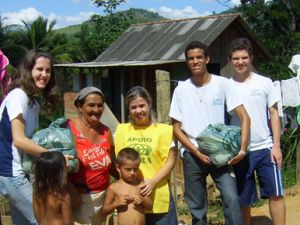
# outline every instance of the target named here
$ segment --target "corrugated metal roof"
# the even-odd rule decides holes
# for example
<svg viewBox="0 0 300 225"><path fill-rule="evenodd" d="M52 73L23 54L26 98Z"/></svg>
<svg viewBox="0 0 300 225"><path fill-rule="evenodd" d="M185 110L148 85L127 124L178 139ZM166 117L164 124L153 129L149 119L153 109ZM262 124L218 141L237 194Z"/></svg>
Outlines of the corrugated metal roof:
<svg viewBox="0 0 300 225"><path fill-rule="evenodd" d="M187 42L197 39L201 41L208 46L219 36L221 32L225 30L239 15L235 14L236 15L227 15L204 17L180 20L175 20L133 25L122 34L119 39L115 42L98 57L95 61L98 62L121 61L140 61L163 60L184 60L184 55L183 53Z"/></svg>
<svg viewBox="0 0 300 225"><path fill-rule="evenodd" d="M267 56L271 57L268 51L260 42L248 26L242 19L239 14L224 14L220 15L178 20L173 20L132 25L108 48L93 62L87 63L59 64L55 66L62 67L101 67L124 66L130 66L162 64L185 61L184 52L187 43L193 40L199 40L208 46L234 21L237 20L240 26L242 26L258 45Z"/></svg>
<svg viewBox="0 0 300 225"><path fill-rule="evenodd" d="M99 62L93 61L95 62L79 63L71 63L61 64L57 64L54 66L63 67L72 67L85 68L104 67L115 67L124 66L128 67L133 66L137 66L154 65L167 64L179 62L183 62L186 60L152 60L150 61L124 61L104 62Z"/></svg>

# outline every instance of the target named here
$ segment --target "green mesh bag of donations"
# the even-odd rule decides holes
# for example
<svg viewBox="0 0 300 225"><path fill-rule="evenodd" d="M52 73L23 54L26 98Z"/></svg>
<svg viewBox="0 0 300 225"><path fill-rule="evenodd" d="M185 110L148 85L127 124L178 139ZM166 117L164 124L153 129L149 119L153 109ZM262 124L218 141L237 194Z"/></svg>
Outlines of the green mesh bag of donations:
<svg viewBox="0 0 300 225"><path fill-rule="evenodd" d="M240 150L241 144L240 136L241 132L240 127L236 126L232 126L224 124L213 124L215 125L210 125L200 133L196 140L198 144L200 150L209 157L213 165L220 167L226 165L230 159L237 155Z"/></svg>
<svg viewBox="0 0 300 225"><path fill-rule="evenodd" d="M56 151L60 152L65 155L71 155L75 158L69 161L70 166L69 168L69 172L74 173L78 171L79 167L79 163L77 158L76 147L74 141L73 135L71 131L68 126L67 121L65 117L60 117L50 124L49 127L38 131L33 135L32 140L36 143L47 149L49 151ZM28 154L24 153L22 155L22 166L24 171L29 173L33 172L33 168L35 159L36 158Z"/></svg>

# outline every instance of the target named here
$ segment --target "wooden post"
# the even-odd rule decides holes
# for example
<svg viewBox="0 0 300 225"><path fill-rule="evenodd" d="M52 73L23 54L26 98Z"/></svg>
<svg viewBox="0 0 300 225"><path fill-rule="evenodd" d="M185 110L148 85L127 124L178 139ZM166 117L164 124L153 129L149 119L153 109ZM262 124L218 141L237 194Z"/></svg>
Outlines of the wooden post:
<svg viewBox="0 0 300 225"><path fill-rule="evenodd" d="M155 72L156 76L156 89L157 97L156 95L157 106L158 122L166 123L169 124L170 122L169 116L170 102L171 97L169 96L171 95L170 90L170 73L165 71L160 70L156 70ZM173 195L174 197L176 207L177 205L177 187L176 170L174 169L171 176L171 180L170 184Z"/></svg>
<svg viewBox="0 0 300 225"><path fill-rule="evenodd" d="M157 110L158 122L166 123L170 122L168 114L169 113L170 105L170 73L165 71L160 70L156 70L155 72L156 76L156 89L157 97L156 95L157 106Z"/></svg>
<svg viewBox="0 0 300 225"><path fill-rule="evenodd" d="M122 70L120 74L121 78L121 93L120 97L121 103L121 122L124 123L125 121L125 94L126 96L125 91L125 83L124 74L124 70Z"/></svg>

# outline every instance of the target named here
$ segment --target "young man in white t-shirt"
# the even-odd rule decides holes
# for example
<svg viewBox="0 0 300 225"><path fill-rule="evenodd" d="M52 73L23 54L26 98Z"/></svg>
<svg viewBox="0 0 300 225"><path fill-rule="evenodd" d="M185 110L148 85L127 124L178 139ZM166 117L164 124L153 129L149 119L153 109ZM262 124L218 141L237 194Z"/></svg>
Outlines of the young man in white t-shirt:
<svg viewBox="0 0 300 225"><path fill-rule="evenodd" d="M281 175L282 161L282 155L280 145L281 125L277 107L277 103L280 99L275 91L275 87L271 79L257 74L251 71L251 64L253 57L253 49L248 39L244 38L238 38L232 42L229 51L229 57L234 69L234 76L230 81L235 89L240 92L243 98L243 103L251 119L251 138L249 148L249 152L244 159L234 167L237 179L239 196L244 220L244 225L251 225L251 205L258 200L254 172L255 171L258 177L260 188L260 194L262 198L268 198L270 213L274 225L285 225L285 205L283 195L283 191ZM238 123L234 114L231 120L231 124L237 125Z"/></svg>
<svg viewBox="0 0 300 225"><path fill-rule="evenodd" d="M218 168L211 164L209 157L203 153L196 142L196 137L210 124L225 123L225 101L228 112L234 111L241 120L241 149L238 155L232 159L229 163L234 164L242 160L246 154L247 147L250 130L250 121L240 99L235 98L235 94L229 86L229 79L208 73L207 68L210 59L205 45L197 41L193 41L187 45L185 52L187 66L191 72L191 77L185 81L179 83L174 92L169 115L172 119L175 136L183 144L181 155L183 159L185 186L185 199L192 215L192 225L207 225L207 220L206 215L208 202L207 198L206 181L206 177L210 174L221 193L226 224L235 225L242 225L242 217L239 205L239 200L237 192L235 179L231 174L228 165Z"/></svg>

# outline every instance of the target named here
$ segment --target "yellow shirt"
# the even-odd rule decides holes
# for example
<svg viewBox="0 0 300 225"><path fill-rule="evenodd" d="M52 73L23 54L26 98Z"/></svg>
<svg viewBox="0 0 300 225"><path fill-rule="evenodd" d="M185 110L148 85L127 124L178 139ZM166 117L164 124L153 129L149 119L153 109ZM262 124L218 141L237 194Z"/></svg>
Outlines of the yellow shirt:
<svg viewBox="0 0 300 225"><path fill-rule="evenodd" d="M156 175L160 170L165 163L168 157L172 140L172 126L158 123L148 126L135 128L130 122L125 124L119 124L116 130L114 137L116 156L120 150L126 147L130 147L134 149L140 153L141 159L140 169L145 179L150 179ZM151 195L153 202L153 208L151 211L147 211L147 213L163 213L168 212L169 208L169 202L170 196L168 181L168 177L159 182L154 190Z"/></svg>

